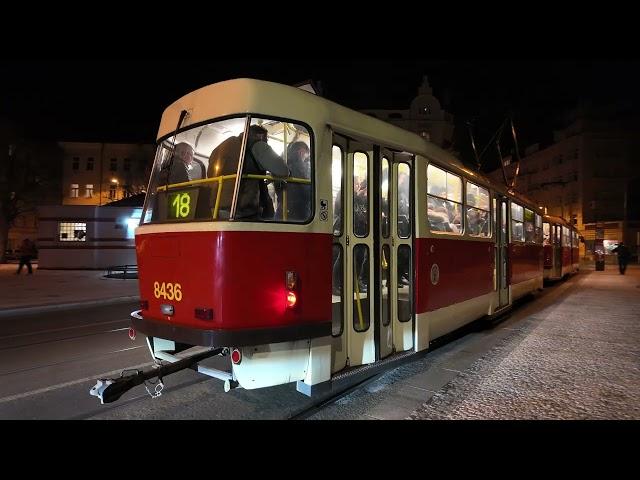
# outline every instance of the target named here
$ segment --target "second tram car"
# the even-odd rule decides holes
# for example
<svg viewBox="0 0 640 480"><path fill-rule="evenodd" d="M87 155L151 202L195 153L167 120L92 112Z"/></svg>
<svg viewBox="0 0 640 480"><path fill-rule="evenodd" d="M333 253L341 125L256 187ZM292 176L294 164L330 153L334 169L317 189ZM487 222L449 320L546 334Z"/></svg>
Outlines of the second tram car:
<svg viewBox="0 0 640 480"><path fill-rule="evenodd" d="M544 262L544 280L558 280L579 270L579 236L577 230L562 218L545 215L543 224Z"/></svg>
<svg viewBox="0 0 640 480"><path fill-rule="evenodd" d="M152 356L159 361L195 346L212 348L229 357L229 369L214 376L227 380L225 386L252 389L292 382L306 395L344 369L370 364L400 352L417 352L427 349L435 339L481 317L495 315L510 308L514 301L543 287L543 279L560 277L574 269L575 230L563 220L542 215L536 204L464 167L455 157L417 135L294 87L250 79L236 79L207 86L182 97L164 111L158 134L158 147L140 226L135 233L142 310L132 313L132 327L146 335Z"/></svg>

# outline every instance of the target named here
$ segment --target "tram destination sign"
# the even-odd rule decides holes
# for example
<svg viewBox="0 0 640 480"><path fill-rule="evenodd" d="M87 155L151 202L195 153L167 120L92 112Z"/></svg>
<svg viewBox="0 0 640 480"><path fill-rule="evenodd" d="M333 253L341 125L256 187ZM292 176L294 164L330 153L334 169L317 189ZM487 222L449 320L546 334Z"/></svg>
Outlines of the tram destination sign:
<svg viewBox="0 0 640 480"><path fill-rule="evenodd" d="M189 220L193 219L195 214L199 190L197 189L189 189L187 190L182 190L170 191L167 196L167 219L172 220Z"/></svg>

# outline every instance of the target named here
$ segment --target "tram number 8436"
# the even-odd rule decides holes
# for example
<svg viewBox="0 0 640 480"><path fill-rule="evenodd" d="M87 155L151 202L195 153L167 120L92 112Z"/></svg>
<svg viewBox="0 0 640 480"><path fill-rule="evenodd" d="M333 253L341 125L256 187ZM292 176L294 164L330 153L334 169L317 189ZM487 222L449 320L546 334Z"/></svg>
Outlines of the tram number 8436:
<svg viewBox="0 0 640 480"><path fill-rule="evenodd" d="M172 301L173 300L178 301L178 302L182 300L182 296L181 285L178 283L166 283L164 282L160 283L156 281L154 284L154 294L155 298L161 298Z"/></svg>

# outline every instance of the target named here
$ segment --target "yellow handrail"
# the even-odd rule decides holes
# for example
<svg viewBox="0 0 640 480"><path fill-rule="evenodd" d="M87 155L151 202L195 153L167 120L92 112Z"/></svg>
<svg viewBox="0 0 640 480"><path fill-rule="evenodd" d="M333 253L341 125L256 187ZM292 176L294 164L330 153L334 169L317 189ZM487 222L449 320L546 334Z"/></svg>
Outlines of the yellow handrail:
<svg viewBox="0 0 640 480"><path fill-rule="evenodd" d="M358 314L359 321L360 331L364 331L364 324L361 304L361 300L359 288L359 283L358 278L354 278L354 282L356 297L356 302Z"/></svg>
<svg viewBox="0 0 640 480"><path fill-rule="evenodd" d="M161 186L157 187L157 192L167 190L167 187L171 189L180 187L184 187L202 184L212 183L225 180L232 179L236 179L236 174L227 175L214 177L183 182L172 184L167 185L169 186Z"/></svg>

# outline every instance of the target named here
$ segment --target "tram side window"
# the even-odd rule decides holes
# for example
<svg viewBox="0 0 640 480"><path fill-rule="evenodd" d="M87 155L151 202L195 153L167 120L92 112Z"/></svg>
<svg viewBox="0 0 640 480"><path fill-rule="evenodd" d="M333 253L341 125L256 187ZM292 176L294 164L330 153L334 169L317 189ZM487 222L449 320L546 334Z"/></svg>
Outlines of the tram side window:
<svg viewBox="0 0 640 480"><path fill-rule="evenodd" d="M538 214L536 212L535 217L535 242L539 244L543 244L542 229L542 217Z"/></svg>
<svg viewBox="0 0 640 480"><path fill-rule="evenodd" d="M333 232L334 236L341 236L343 229L342 198L343 186L342 188L343 174L342 168L343 164L343 150L338 145L333 145L332 150L332 187L333 209Z"/></svg>
<svg viewBox="0 0 640 480"><path fill-rule="evenodd" d="M387 157L383 157L382 160L381 185L381 231L383 238L388 238L390 234L390 213L389 190L390 187L389 182L389 161Z"/></svg>
<svg viewBox="0 0 640 480"><path fill-rule="evenodd" d="M410 197L410 181L411 175L409 165L406 163L399 163L398 166L397 205L397 224L398 236L401 238L409 238L411 234Z"/></svg>
<svg viewBox="0 0 640 480"><path fill-rule="evenodd" d="M543 242L542 240L543 245L550 245L551 243L551 227L549 223L545 222L544 221L542 229L543 235Z"/></svg>
<svg viewBox="0 0 640 480"><path fill-rule="evenodd" d="M355 152L353 156L353 224L354 234L358 237L366 237L369 232L369 209L368 186L368 155L363 152Z"/></svg>
<svg viewBox="0 0 640 480"><path fill-rule="evenodd" d="M490 237L490 218L489 195L488 190L470 182L467 182L466 199L466 220L467 230L471 236Z"/></svg>
<svg viewBox="0 0 640 480"><path fill-rule="evenodd" d="M312 214L312 168L311 141L309 132L303 125L261 118L252 118L248 136L248 140L243 168L243 177L240 184L237 203L236 218L240 220L259 221L273 221L303 223L309 220ZM260 194L256 196L256 185ZM252 132L259 132L257 137Z"/></svg>
<svg viewBox="0 0 640 480"><path fill-rule="evenodd" d="M516 203L512 202L511 205L512 231L512 241L516 241L520 242L524 241L524 208Z"/></svg>
<svg viewBox="0 0 640 480"><path fill-rule="evenodd" d="M460 235L463 233L462 214L462 181L460 177L430 164L427 169L427 192L428 216L431 232L447 232Z"/></svg>
<svg viewBox="0 0 640 480"><path fill-rule="evenodd" d="M562 229L562 245L563 247L567 246L566 247L570 246L570 242L569 231L567 227L563 226Z"/></svg>
<svg viewBox="0 0 640 480"><path fill-rule="evenodd" d="M525 208L524 211L524 220L525 242L535 242L535 238L534 219L535 221L534 213L532 210Z"/></svg>

